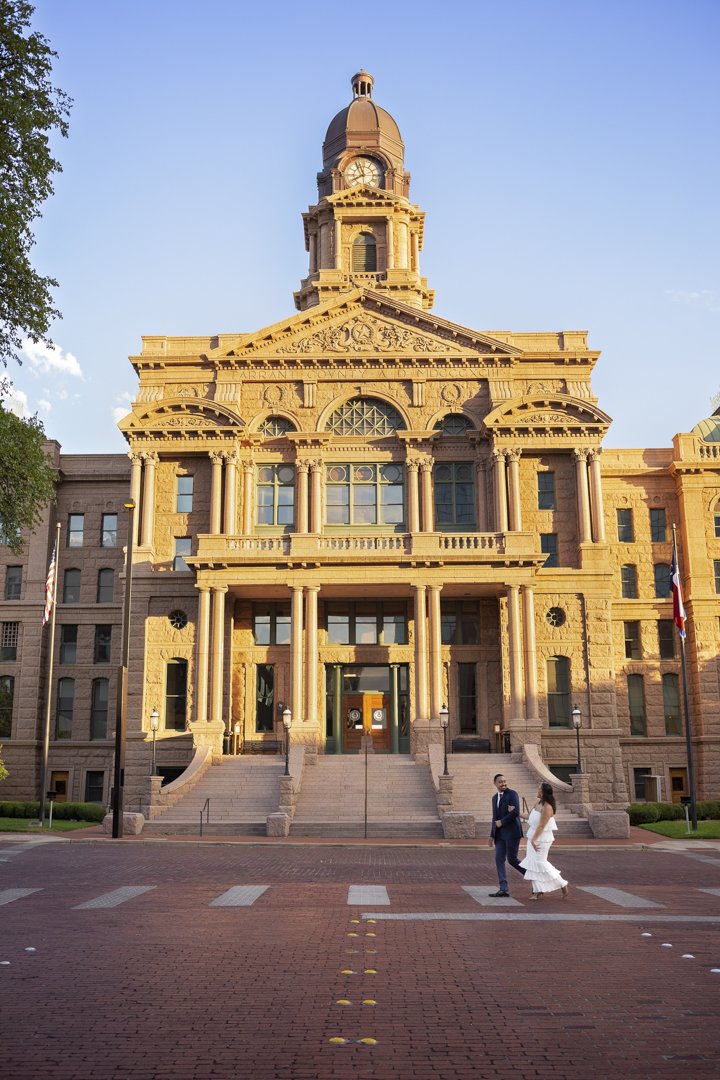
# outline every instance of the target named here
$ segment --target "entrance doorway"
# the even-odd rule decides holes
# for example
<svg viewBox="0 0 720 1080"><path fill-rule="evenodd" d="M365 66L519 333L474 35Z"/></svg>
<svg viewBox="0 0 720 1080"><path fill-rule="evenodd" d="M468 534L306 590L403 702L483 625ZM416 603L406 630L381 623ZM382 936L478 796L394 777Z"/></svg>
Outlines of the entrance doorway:
<svg viewBox="0 0 720 1080"><path fill-rule="evenodd" d="M409 728L408 677L407 665L334 665L326 667L326 753L359 753L362 735L373 735L373 751L383 753L408 753L410 748Z"/></svg>
<svg viewBox="0 0 720 1080"><path fill-rule="evenodd" d="M669 769L670 778L671 796L673 803L680 803L682 797L688 796L687 769L682 768Z"/></svg>
<svg viewBox="0 0 720 1080"><path fill-rule="evenodd" d="M69 771L52 771L51 776L50 789L56 792L56 802L61 803L67 802L68 793Z"/></svg>

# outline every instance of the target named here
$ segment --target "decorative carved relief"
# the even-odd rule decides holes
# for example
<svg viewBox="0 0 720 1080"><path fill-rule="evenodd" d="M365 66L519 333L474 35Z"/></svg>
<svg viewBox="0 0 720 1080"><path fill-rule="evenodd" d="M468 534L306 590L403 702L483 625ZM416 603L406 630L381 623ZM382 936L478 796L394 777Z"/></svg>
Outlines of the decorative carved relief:
<svg viewBox="0 0 720 1080"><path fill-rule="evenodd" d="M442 388L440 394L443 401L449 404L453 404L459 401L462 395L462 388L457 384L452 383L450 384L445 384Z"/></svg>
<svg viewBox="0 0 720 1080"><path fill-rule="evenodd" d="M440 343L398 325L378 321L364 314L347 320L343 323L322 329L313 334L301 337L278 349L279 354L319 352L345 353L382 350L403 352L424 353L439 351Z"/></svg>
<svg viewBox="0 0 720 1080"><path fill-rule="evenodd" d="M183 383L179 384L166 384L164 397L191 398L206 398L210 388L210 384L190 384Z"/></svg>
<svg viewBox="0 0 720 1080"><path fill-rule="evenodd" d="M265 388L263 395L263 399L267 404L272 406L281 404L285 402L287 395L287 391L285 385L271 384Z"/></svg>

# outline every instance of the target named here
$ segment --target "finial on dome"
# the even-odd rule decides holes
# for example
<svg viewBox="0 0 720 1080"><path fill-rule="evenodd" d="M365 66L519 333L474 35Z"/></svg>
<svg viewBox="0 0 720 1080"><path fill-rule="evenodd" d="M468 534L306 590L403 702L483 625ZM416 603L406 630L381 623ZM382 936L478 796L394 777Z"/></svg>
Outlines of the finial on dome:
<svg viewBox="0 0 720 1080"><path fill-rule="evenodd" d="M372 98L372 93L374 80L372 75L362 69L354 75L351 80L354 98Z"/></svg>

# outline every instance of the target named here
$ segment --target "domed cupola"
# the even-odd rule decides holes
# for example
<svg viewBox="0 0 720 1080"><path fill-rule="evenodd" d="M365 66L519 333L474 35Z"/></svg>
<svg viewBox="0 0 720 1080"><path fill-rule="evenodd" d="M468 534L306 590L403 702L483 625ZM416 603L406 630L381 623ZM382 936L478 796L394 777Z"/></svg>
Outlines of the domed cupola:
<svg viewBox="0 0 720 1080"><path fill-rule="evenodd" d="M720 402L713 414L697 423L692 429L692 434L694 434L706 442L720 443Z"/></svg>

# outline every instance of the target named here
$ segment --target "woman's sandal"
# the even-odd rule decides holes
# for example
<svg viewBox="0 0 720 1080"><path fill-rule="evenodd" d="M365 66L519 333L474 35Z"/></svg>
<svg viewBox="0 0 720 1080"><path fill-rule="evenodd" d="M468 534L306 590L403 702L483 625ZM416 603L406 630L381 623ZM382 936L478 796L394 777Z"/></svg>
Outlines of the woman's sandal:
<svg viewBox="0 0 720 1080"><path fill-rule="evenodd" d="M561 890L563 899L567 899L569 890L568 885L566 885L561 887Z"/></svg>
<svg viewBox="0 0 720 1080"><path fill-rule="evenodd" d="M541 892L537 892L539 893L532 893L528 899L531 901L538 901L542 899L543 895Z"/></svg>

